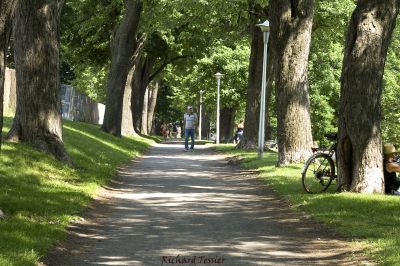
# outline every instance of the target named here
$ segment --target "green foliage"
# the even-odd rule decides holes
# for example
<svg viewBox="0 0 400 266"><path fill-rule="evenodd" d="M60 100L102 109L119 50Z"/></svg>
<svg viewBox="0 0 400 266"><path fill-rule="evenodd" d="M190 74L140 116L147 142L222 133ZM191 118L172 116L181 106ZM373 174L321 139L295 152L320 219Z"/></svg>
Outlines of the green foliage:
<svg viewBox="0 0 400 266"><path fill-rule="evenodd" d="M247 43L243 43L233 48L223 45L215 46L213 51L210 55L197 60L193 67L186 69L185 73L183 70L175 72L177 69L172 69L165 74L166 81L173 91L171 98L171 104L177 107L178 102L180 110L185 110L186 105L191 104L195 106L199 106L199 100L200 90L204 90L203 98L205 111L211 116L216 113L217 85L217 81L213 74L220 72L225 76L221 79L220 94L220 102L221 108L228 107L233 108L243 113L244 107L247 84L248 66L248 60L250 51Z"/></svg>
<svg viewBox="0 0 400 266"><path fill-rule="evenodd" d="M294 210L307 212L316 220L321 222L347 239L351 239L353 245L362 246L365 248L365 252L382 265L397 265L400 258L400 252L398 248L400 230L399 226L400 218L400 212L398 207L400 203L400 197L376 194L372 195L356 193L334 193L308 194L304 192L301 183L301 165L297 165L281 168L276 167L277 157L275 153L265 153L263 159L258 159L256 153L243 150L237 149L232 145L222 145L217 148L228 154L242 158L242 167L258 170L264 181L271 186L274 191L289 200Z"/></svg>
<svg viewBox="0 0 400 266"><path fill-rule="evenodd" d="M107 63L110 58L110 43L112 34L121 16L123 6L123 2L119 0L96 1L92 0L84 1L75 1L69 0L64 3L61 21L62 37L61 41L63 54L67 60L74 64L93 64L102 65Z"/></svg>
<svg viewBox="0 0 400 266"><path fill-rule="evenodd" d="M204 89L204 109L211 117L215 117L216 82L212 74L218 71L225 75L221 83L221 106L235 106L240 117L243 117L249 56L248 21L248 5L252 3L264 6L269 2L264 0L210 1L162 0L144 0L143 12L140 23L140 36L146 36L145 53L157 58L155 70L169 63L159 77L163 81L157 105L157 115L159 120L173 121L180 117L187 104L199 106L199 91ZM62 54L64 63L71 67L75 77L71 84L97 101L104 102L107 75L110 65L110 47L111 37L123 14L123 0L94 1L69 1L64 6L62 20ZM355 0L337 0L327 1L317 0L309 62L309 85L312 126L314 139L324 142L323 133L337 130L339 96L345 33L351 14L355 7ZM396 101L399 97L398 79L399 51L399 31L396 27L385 70L382 107L383 113L382 129L384 141L390 141L399 144L398 140L400 136L399 115L400 111ZM271 119L274 123L276 118L274 113Z"/></svg>
<svg viewBox="0 0 400 266"><path fill-rule="evenodd" d="M246 25L246 1L237 1L227 2L222 0L210 1L163 0L161 1L145 0L139 27L139 35L146 40L145 52L151 56L158 59L155 66L154 70L159 68L166 64L174 63L178 65L183 62L190 66L199 59L210 54L214 49L215 40L223 41L232 48L236 46L237 40L242 40ZM123 15L123 1L117 0L98 1L90 0L86 1L67 1L62 16L62 49L63 61L71 67L76 77L72 82L77 88L98 100L104 101L106 77L110 63L110 44L112 33ZM177 67L175 70L180 71Z"/></svg>
<svg viewBox="0 0 400 266"><path fill-rule="evenodd" d="M355 7L354 0L336 0L334 1L317 1L316 6L309 63L310 100L313 136L316 141L324 142L323 135L328 132L337 131L338 111L339 103L340 81L342 66L344 43L344 37L347 25L351 14Z"/></svg>
<svg viewBox="0 0 400 266"><path fill-rule="evenodd" d="M400 95L400 78L399 74L400 68L399 69L400 61L400 53L399 49L400 45L400 28L396 27L393 33L392 41L389 50L387 60L385 67L383 96L382 101L382 112L383 116L382 127L383 142L390 142L394 144L398 147L400 147L400 107L399 103ZM398 18L397 25L399 25L400 19Z"/></svg>
<svg viewBox="0 0 400 266"><path fill-rule="evenodd" d="M106 79L110 63L110 47L111 37L114 29L120 19L123 5L122 1L115 0L99 1L90 0L86 1L66 1L64 5L61 20L61 28L62 32L61 37L61 53L63 64L68 65L74 75L74 79L70 83L78 90L85 93L95 101L105 102L105 95Z"/></svg>
<svg viewBox="0 0 400 266"><path fill-rule="evenodd" d="M156 120L159 124L163 122L169 123L183 120L183 114L187 109L183 106L182 106L175 101L172 96L172 90L167 84L161 84L160 90L158 94L158 98L156 106Z"/></svg>
<svg viewBox="0 0 400 266"><path fill-rule="evenodd" d="M36 265L38 261L55 242L65 237L67 224L77 217L88 204L99 186L105 184L110 177L116 173L116 167L145 151L150 141L140 138L116 138L99 130L97 125L72 122L64 122L64 142L67 150L79 167L78 169L72 169L60 163L50 156L38 151L27 145L5 142L0 157L0 209L4 211L7 216L6 220L0 220L0 265ZM4 133L8 130L12 119L6 119L6 126Z"/></svg>
<svg viewBox="0 0 400 266"><path fill-rule="evenodd" d="M344 44L344 37L351 14L355 7L355 1L351 0L337 0L333 1L317 1L316 11L313 30L309 67L310 97L313 133L314 139L324 142L323 134L330 131L336 131L338 118L339 96ZM400 143L400 107L397 100L400 99L400 79L398 75L400 62L400 53L398 48L400 45L400 30L397 26L393 33L392 42L389 50L385 68L384 83L382 98L382 136L384 142L391 142L395 144L399 147Z"/></svg>
<svg viewBox="0 0 400 266"><path fill-rule="evenodd" d="M157 31L168 45L168 53L161 63L178 56L183 57L168 66L162 74L163 84L156 110L158 120L169 121L181 120L186 105L199 106L199 91L204 90L204 108L210 116L215 112L216 86L216 81L213 75L218 71L222 71L229 78L222 80L221 91L221 98L222 106L237 106L238 111L243 110L244 101L238 96L246 94L243 90L247 77L248 49L242 40L247 38L243 33L246 26L246 1L233 1L229 2L220 0L208 1L167 0L162 1L150 1L146 2L144 13L147 14L142 22L142 30L147 33Z"/></svg>
<svg viewBox="0 0 400 266"><path fill-rule="evenodd" d="M213 40L218 39L222 39L231 41L235 38L240 40L242 37L237 30L243 26L243 15L246 11L246 5L245 1L226 1L222 0L206 1L168 0L162 0L160 1L145 1L143 21L141 21L141 27L142 31L148 34L157 31L161 33L165 38L170 46L175 50L181 49L186 54L195 55L196 57L212 49Z"/></svg>
<svg viewBox="0 0 400 266"><path fill-rule="evenodd" d="M104 103L105 105L106 99L106 89L105 91L107 80L108 70L108 66L99 66L93 65L95 66L85 65L79 65L75 67L76 78L70 82L75 89L83 92L87 95L92 99L98 102Z"/></svg>

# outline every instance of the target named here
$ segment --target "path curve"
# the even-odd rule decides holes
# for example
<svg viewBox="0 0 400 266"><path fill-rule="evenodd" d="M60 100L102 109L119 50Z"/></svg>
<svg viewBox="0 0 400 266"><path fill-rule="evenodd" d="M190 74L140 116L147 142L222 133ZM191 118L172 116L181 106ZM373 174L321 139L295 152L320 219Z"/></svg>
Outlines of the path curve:
<svg viewBox="0 0 400 266"><path fill-rule="evenodd" d="M253 175L229 165L223 156L215 153L209 146L197 146L195 152L183 152L181 144L156 144L150 151L121 170L118 177L101 193L99 200L94 203L84 219L71 225L68 238L50 253L42 265L218 265L358 265L362 264L356 251L352 250L345 241L331 238L328 232L310 219L290 210L271 190Z"/></svg>

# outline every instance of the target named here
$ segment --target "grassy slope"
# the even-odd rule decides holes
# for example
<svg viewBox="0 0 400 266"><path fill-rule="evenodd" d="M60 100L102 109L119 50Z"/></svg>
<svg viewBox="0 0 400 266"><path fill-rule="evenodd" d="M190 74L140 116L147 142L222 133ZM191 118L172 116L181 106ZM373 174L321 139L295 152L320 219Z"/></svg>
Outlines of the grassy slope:
<svg viewBox="0 0 400 266"><path fill-rule="evenodd" d="M279 168L275 167L277 159L276 154L266 153L263 159L257 159L257 154L254 152L249 152L234 149L232 145L227 145L217 148L227 153L245 158L242 163L244 168L258 169L262 178L268 183L272 185L273 189L279 194L287 198L292 204L296 210L304 211L310 214L317 220L321 221L337 231L341 235L353 240L357 244L361 243L365 248L365 252L382 265L399 265L400 257L400 197L383 195L368 195L352 193L326 193L315 195L306 194L303 190L301 183L301 174L302 165L296 165L283 168Z"/></svg>
<svg viewBox="0 0 400 266"><path fill-rule="evenodd" d="M114 174L117 166L123 163L145 151L151 141L141 138L116 138L100 131L98 126L83 123L71 122L64 122L64 139L67 150L79 166L79 169L71 169L56 161L51 157L24 144L5 143L0 157L0 209L6 213L8 219L0 220L0 265L34 265L57 240L65 236L65 228L69 221L77 217L93 196L98 186L103 184ZM6 119L5 133L12 120Z"/></svg>

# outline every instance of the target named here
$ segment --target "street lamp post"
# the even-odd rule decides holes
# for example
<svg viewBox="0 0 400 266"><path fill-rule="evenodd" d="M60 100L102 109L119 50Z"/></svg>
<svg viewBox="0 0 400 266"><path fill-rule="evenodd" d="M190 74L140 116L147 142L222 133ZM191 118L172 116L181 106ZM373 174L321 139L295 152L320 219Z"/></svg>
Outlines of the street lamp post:
<svg viewBox="0 0 400 266"><path fill-rule="evenodd" d="M268 20L265 21L265 22L261 24L257 24L261 29L263 33L264 51L263 65L262 80L261 94L260 107L259 133L258 140L258 158L262 158L263 156L264 151L265 121L265 108L266 86L266 79L267 59L268 41L269 37L270 25Z"/></svg>
<svg viewBox="0 0 400 266"><path fill-rule="evenodd" d="M218 84L217 101L217 113L216 130L216 144L219 144L219 131L220 113L220 81L223 75L224 74L218 73L215 74L215 76L217 80Z"/></svg>
<svg viewBox="0 0 400 266"><path fill-rule="evenodd" d="M203 95L204 91L202 90L200 90L200 101L199 118L199 140L203 139L202 138L201 134L202 132L202 111Z"/></svg>

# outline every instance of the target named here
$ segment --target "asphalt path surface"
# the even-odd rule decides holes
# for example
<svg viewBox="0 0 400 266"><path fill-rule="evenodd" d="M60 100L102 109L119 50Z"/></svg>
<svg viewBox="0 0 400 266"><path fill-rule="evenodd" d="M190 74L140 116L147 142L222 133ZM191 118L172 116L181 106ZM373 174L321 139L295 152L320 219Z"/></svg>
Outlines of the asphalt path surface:
<svg viewBox="0 0 400 266"><path fill-rule="evenodd" d="M143 156L120 169L119 174L111 183L100 192L98 197L81 220L77 221L70 226L67 239L58 245L44 260L43 265L226 265L360 265L371 264L361 259L360 251L349 245L347 241L340 239L304 214L290 210L287 203L281 199L253 173L240 170L237 166L229 164L224 156L216 153L208 146L196 146L195 152L184 152L181 144L157 144Z"/></svg>

